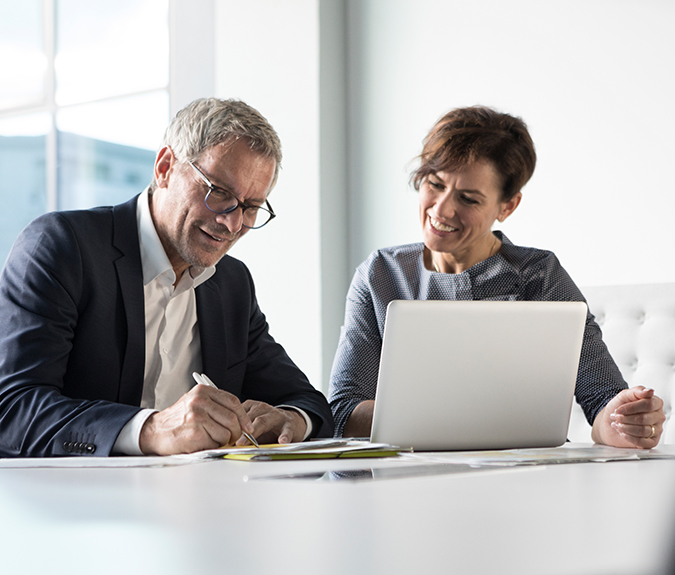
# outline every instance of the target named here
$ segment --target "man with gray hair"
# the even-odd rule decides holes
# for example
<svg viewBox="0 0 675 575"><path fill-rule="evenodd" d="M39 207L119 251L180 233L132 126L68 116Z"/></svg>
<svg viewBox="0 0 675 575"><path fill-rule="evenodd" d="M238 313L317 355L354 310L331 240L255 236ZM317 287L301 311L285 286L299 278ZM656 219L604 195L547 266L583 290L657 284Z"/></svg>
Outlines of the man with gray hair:
<svg viewBox="0 0 675 575"><path fill-rule="evenodd" d="M195 101L179 112L169 126L155 161L153 182L142 194L119 206L46 214L33 221L18 237L0 276L0 456L34 456L186 453L233 443L244 445L246 433L264 442L301 441L309 437L332 435L333 422L325 397L313 387L272 336L256 300L252 278L244 264L226 255L231 246L250 230L258 229L276 217L267 197L277 181L281 158L279 137L263 116L241 101L210 98ZM212 380L213 386L194 384L193 373L201 383Z"/></svg>

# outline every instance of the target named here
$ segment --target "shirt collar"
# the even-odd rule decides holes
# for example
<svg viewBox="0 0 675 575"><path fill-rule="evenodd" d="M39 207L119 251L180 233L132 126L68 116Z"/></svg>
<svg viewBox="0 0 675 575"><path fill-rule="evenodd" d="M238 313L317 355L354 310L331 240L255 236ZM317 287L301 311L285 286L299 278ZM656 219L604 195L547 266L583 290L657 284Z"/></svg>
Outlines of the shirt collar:
<svg viewBox="0 0 675 575"><path fill-rule="evenodd" d="M158 235L150 214L149 201L149 191L147 187L138 198L137 207L137 219L143 277L143 284L147 285L161 275L166 275L172 285L176 281L175 274ZM192 266L188 269L195 288L215 274L215 266L204 268Z"/></svg>

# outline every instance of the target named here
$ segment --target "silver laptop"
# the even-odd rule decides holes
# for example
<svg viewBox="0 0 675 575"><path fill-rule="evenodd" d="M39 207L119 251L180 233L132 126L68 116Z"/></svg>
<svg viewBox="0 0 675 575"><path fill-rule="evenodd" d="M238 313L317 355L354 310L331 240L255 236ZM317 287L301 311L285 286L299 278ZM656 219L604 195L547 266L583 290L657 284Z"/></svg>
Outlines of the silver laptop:
<svg viewBox="0 0 675 575"><path fill-rule="evenodd" d="M397 300L390 303L387 310L374 412L371 440L419 450L477 450L559 446L566 441L587 311L586 303L580 302L408 301Z"/></svg>

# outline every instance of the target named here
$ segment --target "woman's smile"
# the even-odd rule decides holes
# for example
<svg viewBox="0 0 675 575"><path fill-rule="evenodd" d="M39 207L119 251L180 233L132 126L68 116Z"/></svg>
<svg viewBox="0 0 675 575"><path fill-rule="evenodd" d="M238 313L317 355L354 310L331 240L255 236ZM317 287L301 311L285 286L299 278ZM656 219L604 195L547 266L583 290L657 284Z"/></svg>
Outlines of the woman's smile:
<svg viewBox="0 0 675 575"><path fill-rule="evenodd" d="M518 205L520 193L506 203L502 198L501 180L494 166L488 161L476 161L456 171L430 173L420 186L419 193L420 215L424 242L438 268L446 273L459 273L492 255L499 245L491 230L493 224L498 217L502 222Z"/></svg>
<svg viewBox="0 0 675 575"><path fill-rule="evenodd" d="M429 221L432 227L436 230L440 232L453 232L457 231L457 228L444 224L439 221L432 216L429 216Z"/></svg>

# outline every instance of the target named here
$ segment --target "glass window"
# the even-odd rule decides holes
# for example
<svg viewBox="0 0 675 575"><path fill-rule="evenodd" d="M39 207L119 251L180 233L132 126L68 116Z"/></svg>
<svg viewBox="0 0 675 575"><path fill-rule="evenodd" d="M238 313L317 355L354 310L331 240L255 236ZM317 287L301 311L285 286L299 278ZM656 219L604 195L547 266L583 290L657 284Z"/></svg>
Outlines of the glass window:
<svg viewBox="0 0 675 575"><path fill-rule="evenodd" d="M0 264L4 261L16 237L26 224L47 210L46 185L46 141L50 128L50 116L46 113L27 116L21 116L0 122Z"/></svg>
<svg viewBox="0 0 675 575"><path fill-rule="evenodd" d="M156 151L159 147L168 117L168 95L165 91L65 108L57 114L59 181L58 209L73 209L120 203L141 192L151 181Z"/></svg>
<svg viewBox="0 0 675 575"><path fill-rule="evenodd" d="M57 6L57 49L55 61L56 81L56 101L59 106L166 87L169 74L168 45L168 0L117 0L113 2L92 2L88 0L59 0Z"/></svg>
<svg viewBox="0 0 675 575"><path fill-rule="evenodd" d="M73 209L120 203L140 192L150 183L155 155L169 118L169 0L117 0L113 2L93 2L89 0L0 0L0 263L4 261L19 231L34 218L51 209Z"/></svg>
<svg viewBox="0 0 675 575"><path fill-rule="evenodd" d="M0 110L19 106L24 107L45 100L44 86L47 63L43 46L42 0L22 0L16 2L4 1L0 3Z"/></svg>

